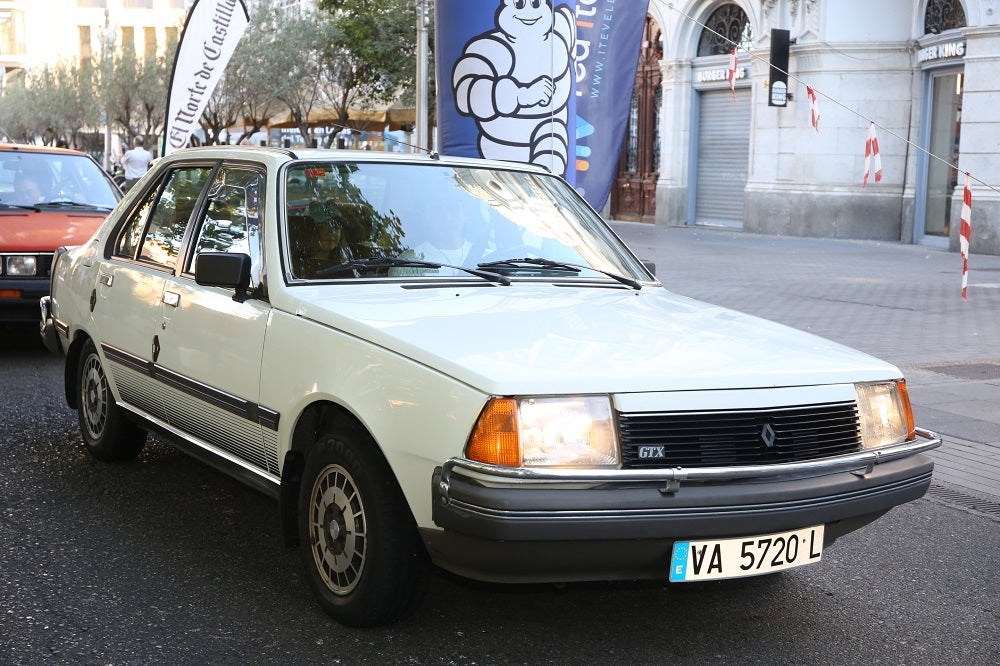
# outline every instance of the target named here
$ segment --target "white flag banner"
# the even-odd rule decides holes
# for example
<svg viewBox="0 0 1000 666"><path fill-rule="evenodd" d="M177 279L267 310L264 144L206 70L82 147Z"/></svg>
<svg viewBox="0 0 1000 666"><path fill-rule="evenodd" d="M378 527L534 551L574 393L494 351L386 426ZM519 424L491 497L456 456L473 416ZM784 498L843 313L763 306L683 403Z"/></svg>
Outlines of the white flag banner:
<svg viewBox="0 0 1000 666"><path fill-rule="evenodd" d="M187 146L192 132L199 127L199 121L212 94L249 22L249 15L244 0L195 0L190 10L177 48L167 101L163 153L165 155Z"/></svg>
<svg viewBox="0 0 1000 666"><path fill-rule="evenodd" d="M818 100L815 92L813 88L807 86L806 89L810 107L810 113L811 123L815 131L818 132L819 128L820 113Z"/></svg>
<svg viewBox="0 0 1000 666"><path fill-rule="evenodd" d="M735 83L737 75L738 64L737 55L737 48L733 47L730 52L729 66L728 73L728 78L734 101L736 101L735 88Z"/></svg>

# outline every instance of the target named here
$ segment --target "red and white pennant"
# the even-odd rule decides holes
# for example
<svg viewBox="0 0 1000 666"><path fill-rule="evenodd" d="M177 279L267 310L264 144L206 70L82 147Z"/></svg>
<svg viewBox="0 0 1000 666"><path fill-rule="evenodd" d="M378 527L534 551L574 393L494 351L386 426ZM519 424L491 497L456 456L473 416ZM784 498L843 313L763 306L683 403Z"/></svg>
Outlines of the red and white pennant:
<svg viewBox="0 0 1000 666"><path fill-rule="evenodd" d="M966 177L963 196L963 202L961 214L960 239L960 249L963 263L962 276L962 289L961 291L963 300L967 300L968 268L968 261L971 233L971 208L972 204L971 187L971 175L966 171Z"/></svg>
<svg viewBox="0 0 1000 666"><path fill-rule="evenodd" d="M817 133L819 130L819 125L820 115L818 99L815 92L811 87L807 86L806 88L810 107L811 124Z"/></svg>
<svg viewBox="0 0 1000 666"><path fill-rule="evenodd" d="M736 101L735 88L735 84L737 72L737 48L733 47L731 50L730 55L728 75L729 82L733 96L734 101Z"/></svg>
<svg viewBox="0 0 1000 666"><path fill-rule="evenodd" d="M866 187L870 175L874 168L874 180L877 184L882 178L882 169L881 160L874 122L870 122L865 148L863 187Z"/></svg>

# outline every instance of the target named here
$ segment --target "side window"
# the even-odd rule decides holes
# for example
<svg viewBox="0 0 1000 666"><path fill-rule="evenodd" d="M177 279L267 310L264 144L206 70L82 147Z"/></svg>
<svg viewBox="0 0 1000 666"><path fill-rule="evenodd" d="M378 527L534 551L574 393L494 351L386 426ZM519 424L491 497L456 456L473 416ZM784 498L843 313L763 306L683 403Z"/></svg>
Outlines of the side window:
<svg viewBox="0 0 1000 666"><path fill-rule="evenodd" d="M206 166L182 168L172 172L160 193L152 209L148 226L144 236L139 254L139 259L172 268L180 251L188 221L212 169ZM136 213L141 213L144 206Z"/></svg>
<svg viewBox="0 0 1000 666"><path fill-rule="evenodd" d="M117 241L114 254L119 257L135 259L137 251L141 244L144 229L158 192L153 190L136 210L132 212Z"/></svg>
<svg viewBox="0 0 1000 666"><path fill-rule="evenodd" d="M200 252L247 253L251 257L252 271L252 288L260 284L262 267L261 198L264 182L264 174L242 167L227 166L218 170L209 190L208 205L197 229L193 252L187 270L193 272Z"/></svg>

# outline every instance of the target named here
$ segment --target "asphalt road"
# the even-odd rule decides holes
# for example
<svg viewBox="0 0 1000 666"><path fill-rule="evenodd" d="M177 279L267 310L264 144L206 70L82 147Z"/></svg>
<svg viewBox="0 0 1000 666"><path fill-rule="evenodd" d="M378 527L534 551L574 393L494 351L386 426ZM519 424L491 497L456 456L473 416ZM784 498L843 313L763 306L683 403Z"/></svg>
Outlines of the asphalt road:
<svg viewBox="0 0 1000 666"><path fill-rule="evenodd" d="M48 355L29 333L26 341L0 329L0 432L5 471L0 483L0 664L667 664L995 664L1000 650L999 519L935 499L924 499L899 508L827 550L821 563L769 577L707 584L634 583L510 587L478 584L437 572L432 578L427 596L415 617L391 628L347 630L324 616L310 595L296 551L280 546L276 503L153 439L136 462L106 465L90 458L80 444L75 413L66 408L61 391L61 360Z"/></svg>

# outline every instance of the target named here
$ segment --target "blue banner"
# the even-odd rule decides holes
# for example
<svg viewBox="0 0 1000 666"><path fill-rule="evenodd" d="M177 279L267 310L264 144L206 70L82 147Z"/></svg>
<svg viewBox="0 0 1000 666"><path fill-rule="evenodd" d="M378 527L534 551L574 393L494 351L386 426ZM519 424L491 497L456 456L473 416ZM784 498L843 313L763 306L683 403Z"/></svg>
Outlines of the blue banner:
<svg viewBox="0 0 1000 666"><path fill-rule="evenodd" d="M577 0L576 16L577 34L575 66L576 76L577 115L575 129L576 151L576 187L592 206L599 210L607 203L616 173L628 119L648 2L635 0Z"/></svg>
<svg viewBox="0 0 1000 666"><path fill-rule="evenodd" d="M647 3L633 0L514 0L437 0L435 7L439 145L443 154L533 163L565 176L598 210L605 205L614 178L628 114Z"/></svg>

